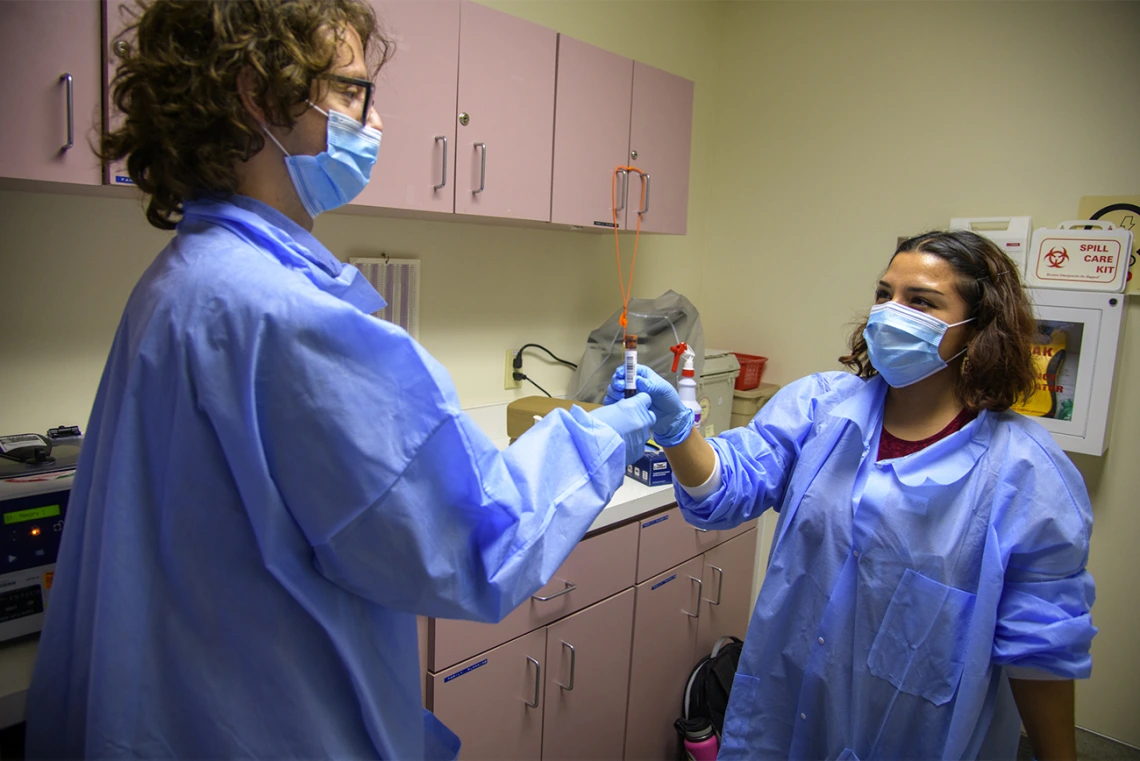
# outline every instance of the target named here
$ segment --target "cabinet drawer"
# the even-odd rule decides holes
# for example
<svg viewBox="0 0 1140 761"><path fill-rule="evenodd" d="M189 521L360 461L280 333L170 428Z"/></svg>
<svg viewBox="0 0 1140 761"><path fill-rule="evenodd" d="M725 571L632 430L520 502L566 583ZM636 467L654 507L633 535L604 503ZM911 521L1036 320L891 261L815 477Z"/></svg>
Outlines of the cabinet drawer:
<svg viewBox="0 0 1140 761"><path fill-rule="evenodd" d="M633 585L637 563L638 524L630 524L583 540L558 570L550 583L496 624L440 619L435 620L430 666L432 671L438 672L474 655L582 609Z"/></svg>
<svg viewBox="0 0 1140 761"><path fill-rule="evenodd" d="M638 524L640 533L637 569L637 579L639 583L751 529L755 526L748 522L732 529L720 531L698 529L687 523L678 508L674 507L662 513L642 519Z"/></svg>

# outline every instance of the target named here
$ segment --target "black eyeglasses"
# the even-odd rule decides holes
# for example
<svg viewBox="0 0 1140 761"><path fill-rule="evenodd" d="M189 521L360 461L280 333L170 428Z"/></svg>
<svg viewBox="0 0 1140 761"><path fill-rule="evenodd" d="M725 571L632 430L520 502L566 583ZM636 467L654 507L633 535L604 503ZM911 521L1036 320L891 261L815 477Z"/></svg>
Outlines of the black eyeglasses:
<svg viewBox="0 0 1140 761"><path fill-rule="evenodd" d="M331 74L327 74L320 77L351 87L357 87L362 88L364 93L363 104L359 117L359 121L363 124L367 124L369 111L372 105L374 85L372 81L356 78ZM355 105L358 99L358 95L351 95L352 101Z"/></svg>

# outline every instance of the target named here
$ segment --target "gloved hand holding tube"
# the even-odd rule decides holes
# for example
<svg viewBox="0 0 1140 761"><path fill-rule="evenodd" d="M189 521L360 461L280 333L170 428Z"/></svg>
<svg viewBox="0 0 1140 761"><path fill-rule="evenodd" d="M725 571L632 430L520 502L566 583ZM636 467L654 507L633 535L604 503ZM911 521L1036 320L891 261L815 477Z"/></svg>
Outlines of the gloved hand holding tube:
<svg viewBox="0 0 1140 761"><path fill-rule="evenodd" d="M644 365L637 365L637 389L647 394L652 398L652 411L656 417L656 422L653 427L653 439L663 447L669 448L679 445L687 439L694 425L693 411L684 404L675 388L666 380ZM624 365L619 365L613 376L604 401L605 405L612 405L623 398L626 377Z"/></svg>
<svg viewBox="0 0 1140 761"><path fill-rule="evenodd" d="M590 414L615 430L624 440L626 451L626 464L631 465L643 456L645 448L650 436L650 430L656 422L656 415L650 410L651 398L647 393L639 393L627 399L621 397L625 387L618 391L618 398L611 403L607 395L606 406L593 410Z"/></svg>

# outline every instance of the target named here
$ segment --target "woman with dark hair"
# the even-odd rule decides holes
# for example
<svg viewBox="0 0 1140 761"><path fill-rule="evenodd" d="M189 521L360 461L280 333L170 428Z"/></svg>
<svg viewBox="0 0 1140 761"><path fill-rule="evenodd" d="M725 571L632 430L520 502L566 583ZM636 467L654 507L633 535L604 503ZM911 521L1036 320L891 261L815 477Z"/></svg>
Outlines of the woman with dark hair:
<svg viewBox="0 0 1140 761"><path fill-rule="evenodd" d="M970 232L932 232L901 242L875 289L875 302L841 361L855 372L818 373L783 388L748 425L705 441L669 383L639 366L638 388L651 394L657 421L653 430L672 464L678 501L687 521L701 528L730 529L774 506L779 513L769 562L730 697L720 759L1014 759L1021 717L1038 759L1075 759L1073 680L1090 675L1094 586L1086 565L1093 516L1082 477L1042 426L1008 409L1034 389L1030 346L1035 322L1015 266L994 244ZM610 398L619 397L625 380L619 370Z"/></svg>
<svg viewBox="0 0 1140 761"><path fill-rule="evenodd" d="M27 750L31 758L455 759L459 740L422 707L416 615L498 621L548 582L622 483L626 464L642 454L652 416L646 394L594 412L556 410L502 453L464 412L447 371L401 328L372 316L385 302L358 270L341 262L311 234L314 217L351 201L370 179L384 127L372 101L373 77L392 51L367 0L147 0L129 32L135 36L113 79L113 101L126 118L103 141L106 161L124 160L132 180L147 196L148 222L175 235L134 287L119 325L94 405L71 496L27 707Z"/></svg>

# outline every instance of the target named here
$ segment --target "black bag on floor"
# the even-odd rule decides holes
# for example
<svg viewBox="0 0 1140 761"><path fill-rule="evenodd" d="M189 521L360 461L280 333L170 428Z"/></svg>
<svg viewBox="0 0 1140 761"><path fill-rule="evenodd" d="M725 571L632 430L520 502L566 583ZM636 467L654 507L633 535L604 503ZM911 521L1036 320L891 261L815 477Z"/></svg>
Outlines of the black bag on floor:
<svg viewBox="0 0 1140 761"><path fill-rule="evenodd" d="M731 689L742 649L743 642L736 637L726 636L719 639L709 655L705 656L693 669L686 684L683 702L683 718L687 720L704 718L711 722L718 738L722 735L725 716Z"/></svg>

